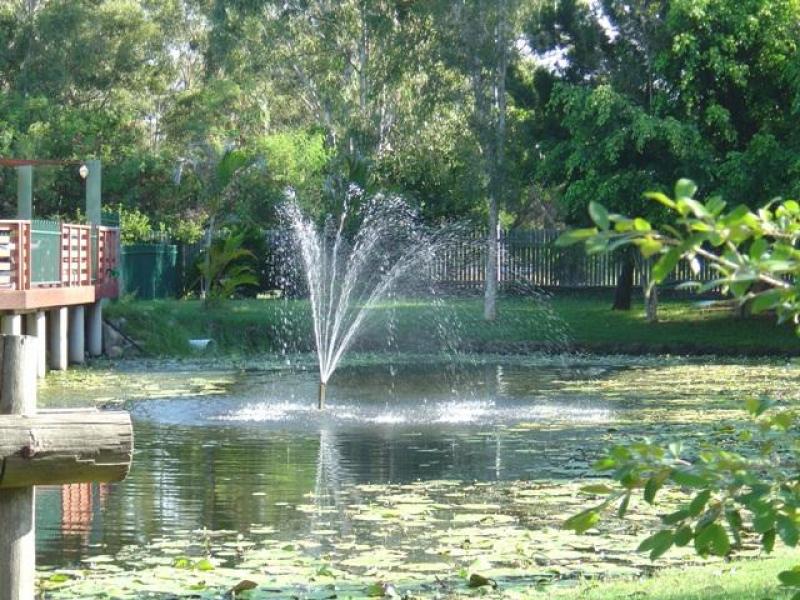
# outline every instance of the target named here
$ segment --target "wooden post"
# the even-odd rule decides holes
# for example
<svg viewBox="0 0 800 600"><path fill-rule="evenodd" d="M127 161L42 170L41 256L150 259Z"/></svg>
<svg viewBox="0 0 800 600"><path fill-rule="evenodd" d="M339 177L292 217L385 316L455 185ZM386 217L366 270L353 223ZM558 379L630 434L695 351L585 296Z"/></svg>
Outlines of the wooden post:
<svg viewBox="0 0 800 600"><path fill-rule="evenodd" d="M73 410L56 410L36 412L37 338L31 336L0 336L0 600L33 600L35 591L35 485L103 481L118 481L125 478L130 468L133 444L133 433L129 414L121 411Z"/></svg>
<svg viewBox="0 0 800 600"><path fill-rule="evenodd" d="M69 308L68 345L68 362L74 364L83 364L85 361L85 330L84 305L76 305Z"/></svg>
<svg viewBox="0 0 800 600"><path fill-rule="evenodd" d="M102 200L101 196L102 180L102 172L101 161L96 159L86 160L86 166L88 170L85 193L86 205L86 215L90 224L98 227L101 223L101 216L102 210L101 206Z"/></svg>
<svg viewBox="0 0 800 600"><path fill-rule="evenodd" d="M26 334L37 338L37 374L39 378L45 377L47 368L46 351L47 346L46 325L46 313L42 310L26 314Z"/></svg>
<svg viewBox="0 0 800 600"><path fill-rule="evenodd" d="M0 333L7 335L21 335L22 331L22 316L14 313L4 314L2 318L2 323L0 326Z"/></svg>
<svg viewBox="0 0 800 600"><path fill-rule="evenodd" d="M101 355L103 350L102 343L103 313L103 298L99 298L93 304L89 306L86 326L87 324L87 348L90 356L95 357Z"/></svg>
<svg viewBox="0 0 800 600"><path fill-rule="evenodd" d="M66 307L51 309L49 319L50 323L49 332L49 346L50 368L54 370L67 370L67 326L68 308Z"/></svg>
<svg viewBox="0 0 800 600"><path fill-rule="evenodd" d="M0 600L33 600L35 584L35 487L0 490L0 589ZM1 336L0 341L0 414L13 415L34 415L36 411L36 339L22 336Z"/></svg>
<svg viewBox="0 0 800 600"><path fill-rule="evenodd" d="M30 164L17 167L17 219L22 220L31 220L33 212L32 202L33 176L33 168Z"/></svg>

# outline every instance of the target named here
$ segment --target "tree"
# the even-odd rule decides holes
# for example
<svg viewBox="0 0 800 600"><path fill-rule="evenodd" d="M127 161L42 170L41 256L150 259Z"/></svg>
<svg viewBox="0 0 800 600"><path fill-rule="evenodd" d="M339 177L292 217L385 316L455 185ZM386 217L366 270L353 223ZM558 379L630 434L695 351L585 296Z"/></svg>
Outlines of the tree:
<svg viewBox="0 0 800 600"><path fill-rule="evenodd" d="M207 299L214 285L219 283L219 269L215 268L219 263L223 272L230 261L225 258L229 249L227 244L223 247L224 251L216 256L212 250L218 228L225 216L230 214L237 195L237 182L248 167L257 167L243 151L232 148L219 148L209 143L198 145L192 148L193 152L182 160L178 166L177 177L179 181L184 168L188 168L197 179L199 186L200 205L206 216L203 265L201 267L201 297ZM241 257L235 254L234 259Z"/></svg>
<svg viewBox="0 0 800 600"><path fill-rule="evenodd" d="M661 487L672 483L691 497L676 511L661 517L664 528L644 540L638 548L656 559L672 547L692 544L699 555L729 556L740 546L744 531L756 532L765 551L771 552L777 538L794 548L800 540L800 486L797 480L800 452L797 435L800 415L792 406L776 407L777 402L764 398L749 398L744 404L754 423L735 432L736 446L709 441L700 449L686 449L676 442L664 448L646 441L613 448L596 465L620 483L619 487L590 486L587 493L605 496L603 502L568 519L564 526L583 533L599 520L602 512L614 505L619 505L619 514L624 515L632 496L641 490L645 501L653 505ZM644 218L610 214L601 204L591 204L591 214L596 227L568 232L560 239L564 245L584 240L589 251L602 252L616 246L636 246L644 257L658 257L653 269L653 284L666 279L681 258L694 262L700 260L709 261L719 274L716 279L701 286L700 290L720 287L741 301L750 303L753 312L773 311L780 323L792 323L800 335L800 251L800 202L776 199L755 211L742 203L729 209L723 199L716 195L703 202L695 198L697 185L684 178L675 185L674 198L657 191L645 195L669 210L676 223L657 230ZM795 598L800 597L800 565L777 576L784 585L795 589Z"/></svg>
<svg viewBox="0 0 800 600"><path fill-rule="evenodd" d="M641 202L641 189L667 189L679 176L689 176L710 193L721 192L728 199L747 202L784 191L795 192L800 186L797 158L800 144L790 106L797 107L797 46L800 6L796 0L759 0L710 2L645 0L604 0L593 5L563 0L531 14L524 36L536 55L559 58L550 65L548 75L535 78L535 92L543 91L530 144L536 143L541 153L535 177L545 189L557 190L564 219L574 226L584 225L590 198L614 210L644 215L657 225L665 215L661 208ZM619 283L630 282L630 261L624 260ZM618 285L617 298L628 300L631 286Z"/></svg>
<svg viewBox="0 0 800 600"><path fill-rule="evenodd" d="M480 0L470 1L460 0L456 2L444 2L438 7L437 22L442 32L441 38L444 45L441 50L443 58L453 69L464 77L470 96L469 124L477 144L478 163L482 173L481 189L486 202L488 227L486 253L484 300L484 319L495 320L496 314L499 209L506 195L506 143L507 93L506 86L510 62L514 53L520 4L517 0L502 0L496 1Z"/></svg>

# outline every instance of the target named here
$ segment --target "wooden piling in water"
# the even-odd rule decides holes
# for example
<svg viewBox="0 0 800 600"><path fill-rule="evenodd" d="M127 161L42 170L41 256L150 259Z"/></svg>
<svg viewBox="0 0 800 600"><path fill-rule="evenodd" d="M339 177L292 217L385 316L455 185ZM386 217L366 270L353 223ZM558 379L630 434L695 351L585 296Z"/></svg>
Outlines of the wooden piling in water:
<svg viewBox="0 0 800 600"><path fill-rule="evenodd" d="M0 491L0 561L0 600L33 600L35 583L35 488L31 486ZM19 336L0 336L0 415L34 415L36 411L36 377L37 369L36 338Z"/></svg>

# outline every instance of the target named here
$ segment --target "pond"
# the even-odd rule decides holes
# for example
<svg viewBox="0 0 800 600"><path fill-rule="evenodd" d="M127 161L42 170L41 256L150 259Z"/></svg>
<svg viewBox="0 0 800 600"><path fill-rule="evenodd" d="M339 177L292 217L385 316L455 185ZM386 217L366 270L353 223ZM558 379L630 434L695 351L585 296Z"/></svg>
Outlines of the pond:
<svg viewBox="0 0 800 600"><path fill-rule="evenodd" d="M502 582L528 585L583 576L634 574L651 568L643 557L631 553L641 529L654 514L645 510L631 525L617 522L602 540L590 541L557 531L560 521L587 501L576 493L580 479L592 476L590 465L610 443L642 435L678 437L688 443L739 414L736 394L767 393L782 399L794 399L800 372L794 365L764 361L708 363L700 360L555 357L486 357L458 367L435 359L398 361L390 366L359 361L338 370L328 389L328 409L322 414L315 409L317 376L311 368L213 370L176 364L127 365L120 370L79 371L49 379L41 393L41 405L122 404L133 413L136 451L131 475L122 483L39 488L37 498L38 564L61 570L50 586L78 597L92 592L73 583L90 572L135 598L145 590L168 593L175 582L209 588L214 577L253 578L273 597L301 588L310 593L329 585L363 590L369 582L390 580L409 589L450 581L476 568ZM140 572L140 583L127 585L122 574L133 567ZM162 568L180 569L181 577L158 577Z"/></svg>

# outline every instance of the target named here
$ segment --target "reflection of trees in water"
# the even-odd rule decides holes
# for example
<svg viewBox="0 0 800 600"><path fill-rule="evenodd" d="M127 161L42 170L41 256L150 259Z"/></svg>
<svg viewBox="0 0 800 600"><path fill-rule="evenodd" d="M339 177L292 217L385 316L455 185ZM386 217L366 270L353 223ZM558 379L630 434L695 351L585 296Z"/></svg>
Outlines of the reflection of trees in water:
<svg viewBox="0 0 800 600"><path fill-rule="evenodd" d="M247 532L252 527L272 526L287 536L303 536L310 530L348 528L347 505L359 502L357 484L366 482L400 484L418 479L486 479L487 475L503 478L515 466L515 444L503 431L479 432L432 426L420 432L366 426L355 430L324 429L302 433L269 431L256 427L204 428L199 438L198 429L144 424L137 425L137 450L132 473L126 482L112 484L90 497L87 486L71 488L68 497L62 497L57 489L43 491L40 505L40 555L44 564L59 562L64 555L76 560L88 554L88 543L100 544L111 554L128 544L145 544L158 537L205 528ZM301 513L295 506L313 504L316 514ZM73 532L91 532L90 537L69 534Z"/></svg>
<svg viewBox="0 0 800 600"><path fill-rule="evenodd" d="M304 495L314 489L319 447L316 436L282 434L257 430L209 429L199 441L197 428L158 426L142 423L136 426L137 442L133 470L126 481L105 486L90 499L85 488L74 488L67 498L54 496L51 504L40 503L42 528L38 548L44 564L68 552L71 559L88 555L88 543L100 543L112 554L127 544L144 544L162 535L201 529L224 529L246 532L252 525L273 526L284 531L299 530L306 525L306 518L297 514L293 507L304 502ZM67 530L91 530L92 538L67 534ZM93 517L94 523L83 523Z"/></svg>

